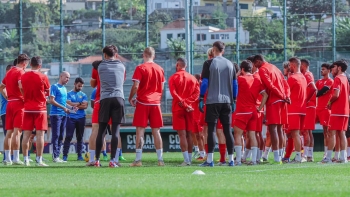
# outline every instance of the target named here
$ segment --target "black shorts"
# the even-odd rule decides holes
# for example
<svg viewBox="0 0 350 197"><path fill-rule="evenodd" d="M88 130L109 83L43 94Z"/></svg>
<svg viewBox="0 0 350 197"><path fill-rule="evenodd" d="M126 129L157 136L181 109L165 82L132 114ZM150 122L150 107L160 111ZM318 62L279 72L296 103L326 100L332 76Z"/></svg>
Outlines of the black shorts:
<svg viewBox="0 0 350 197"><path fill-rule="evenodd" d="M220 119L221 123L224 124L231 124L231 115L232 117L231 110L231 104L227 103L217 103L215 104L207 104L206 107L206 115L205 119L207 123L217 123L218 119Z"/></svg>
<svg viewBox="0 0 350 197"><path fill-rule="evenodd" d="M349 117L348 123L348 127L346 133L346 138L350 138L350 119Z"/></svg>
<svg viewBox="0 0 350 197"><path fill-rule="evenodd" d="M123 123L125 122L124 103L124 99L119 97L115 97L111 98L107 98L102 100L100 100L99 119L99 122L102 123L108 123L111 118L113 124L114 123Z"/></svg>

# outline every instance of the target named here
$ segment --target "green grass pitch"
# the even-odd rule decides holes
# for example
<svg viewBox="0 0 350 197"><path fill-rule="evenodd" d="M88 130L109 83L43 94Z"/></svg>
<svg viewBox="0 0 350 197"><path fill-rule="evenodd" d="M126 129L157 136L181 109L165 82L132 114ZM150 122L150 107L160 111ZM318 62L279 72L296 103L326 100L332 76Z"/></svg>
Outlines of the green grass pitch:
<svg viewBox="0 0 350 197"><path fill-rule="evenodd" d="M267 164L255 166L226 167L216 166L212 168L204 168L198 167L199 162L194 162L191 167L177 167L182 161L182 153L164 153L165 167L157 167L156 153L144 153L143 158L143 167L128 167L134 158L136 154L123 154L127 161L119 168L108 168L108 162L102 162L103 167L99 168L91 167L85 167L85 162L74 161L77 155L70 155L67 163L58 164L47 162L50 167L44 168L35 167L33 163L31 167L17 166L4 166L0 164L0 197L19 196L129 196L159 196L163 197L177 196L181 197L212 196L218 197L223 196L251 196L255 197L266 196L291 196L295 197L302 196L315 196L319 197L338 196L350 197L350 164L322 164L314 163L271 165ZM202 170L206 175L191 175L196 170ZM320 161L323 153L315 153L315 161ZM46 159L50 159L50 155L45 155ZM216 159L220 153L215 153Z"/></svg>

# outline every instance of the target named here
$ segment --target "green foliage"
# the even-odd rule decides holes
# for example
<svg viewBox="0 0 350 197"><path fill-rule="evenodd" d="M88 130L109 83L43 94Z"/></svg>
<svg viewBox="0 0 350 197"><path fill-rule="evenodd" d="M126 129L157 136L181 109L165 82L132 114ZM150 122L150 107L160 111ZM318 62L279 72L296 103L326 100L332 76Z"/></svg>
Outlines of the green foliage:
<svg viewBox="0 0 350 197"><path fill-rule="evenodd" d="M199 24L199 20L202 22L200 23L206 26L211 26L216 27L222 29L226 29L227 27L226 22L226 18L227 20L228 16L223 10L222 6L219 3L216 7L216 9L213 13L212 15L207 15L203 17L199 16L196 15L194 21L198 24Z"/></svg>
<svg viewBox="0 0 350 197"><path fill-rule="evenodd" d="M181 57L185 56L186 46L185 40L181 38L177 38L175 39L168 39L167 42L168 48L170 49L172 57L177 58L177 57Z"/></svg>
<svg viewBox="0 0 350 197"><path fill-rule="evenodd" d="M337 19L336 30L336 36L337 50L345 51L350 50L350 38L349 40L350 34L350 22L349 18L339 18Z"/></svg>
<svg viewBox="0 0 350 197"><path fill-rule="evenodd" d="M9 30L4 30L4 32L2 34L3 38L2 45L3 48L14 46L16 46L18 43L18 39L17 30L15 29L11 29Z"/></svg>

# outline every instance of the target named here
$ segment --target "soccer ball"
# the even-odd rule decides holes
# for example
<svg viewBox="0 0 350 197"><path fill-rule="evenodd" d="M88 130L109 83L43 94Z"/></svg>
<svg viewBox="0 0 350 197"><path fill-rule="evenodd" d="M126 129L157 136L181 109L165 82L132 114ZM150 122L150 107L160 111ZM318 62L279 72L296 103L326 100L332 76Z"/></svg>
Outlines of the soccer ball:
<svg viewBox="0 0 350 197"><path fill-rule="evenodd" d="M89 162L90 157L90 153L88 152L86 152L84 156L84 160L87 162Z"/></svg>

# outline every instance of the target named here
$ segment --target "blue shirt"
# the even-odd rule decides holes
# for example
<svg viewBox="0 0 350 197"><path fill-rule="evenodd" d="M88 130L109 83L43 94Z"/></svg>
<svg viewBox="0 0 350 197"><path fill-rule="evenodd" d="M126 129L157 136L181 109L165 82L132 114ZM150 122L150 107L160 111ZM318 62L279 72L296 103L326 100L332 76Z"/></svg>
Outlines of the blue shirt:
<svg viewBox="0 0 350 197"><path fill-rule="evenodd" d="M74 103L87 102L87 98L86 94L80 91L78 92L76 92L72 90L67 94L67 101L70 101ZM84 118L85 116L85 111L84 109L80 109L75 113L71 113L70 112L69 117L75 119Z"/></svg>
<svg viewBox="0 0 350 197"><path fill-rule="evenodd" d="M90 100L93 101L95 101L96 97L96 88L94 88L93 92L91 94Z"/></svg>
<svg viewBox="0 0 350 197"><path fill-rule="evenodd" d="M0 94L1 96L1 114L0 115L2 115L6 114L6 109L7 103L8 101L4 98L2 94Z"/></svg>
<svg viewBox="0 0 350 197"><path fill-rule="evenodd" d="M65 107L66 106L67 96L67 91L65 86L58 84L53 84L50 89L50 96L53 96L55 101L59 104ZM53 105L52 105L50 113L50 115L61 115L66 116L66 114L63 109L60 108Z"/></svg>

